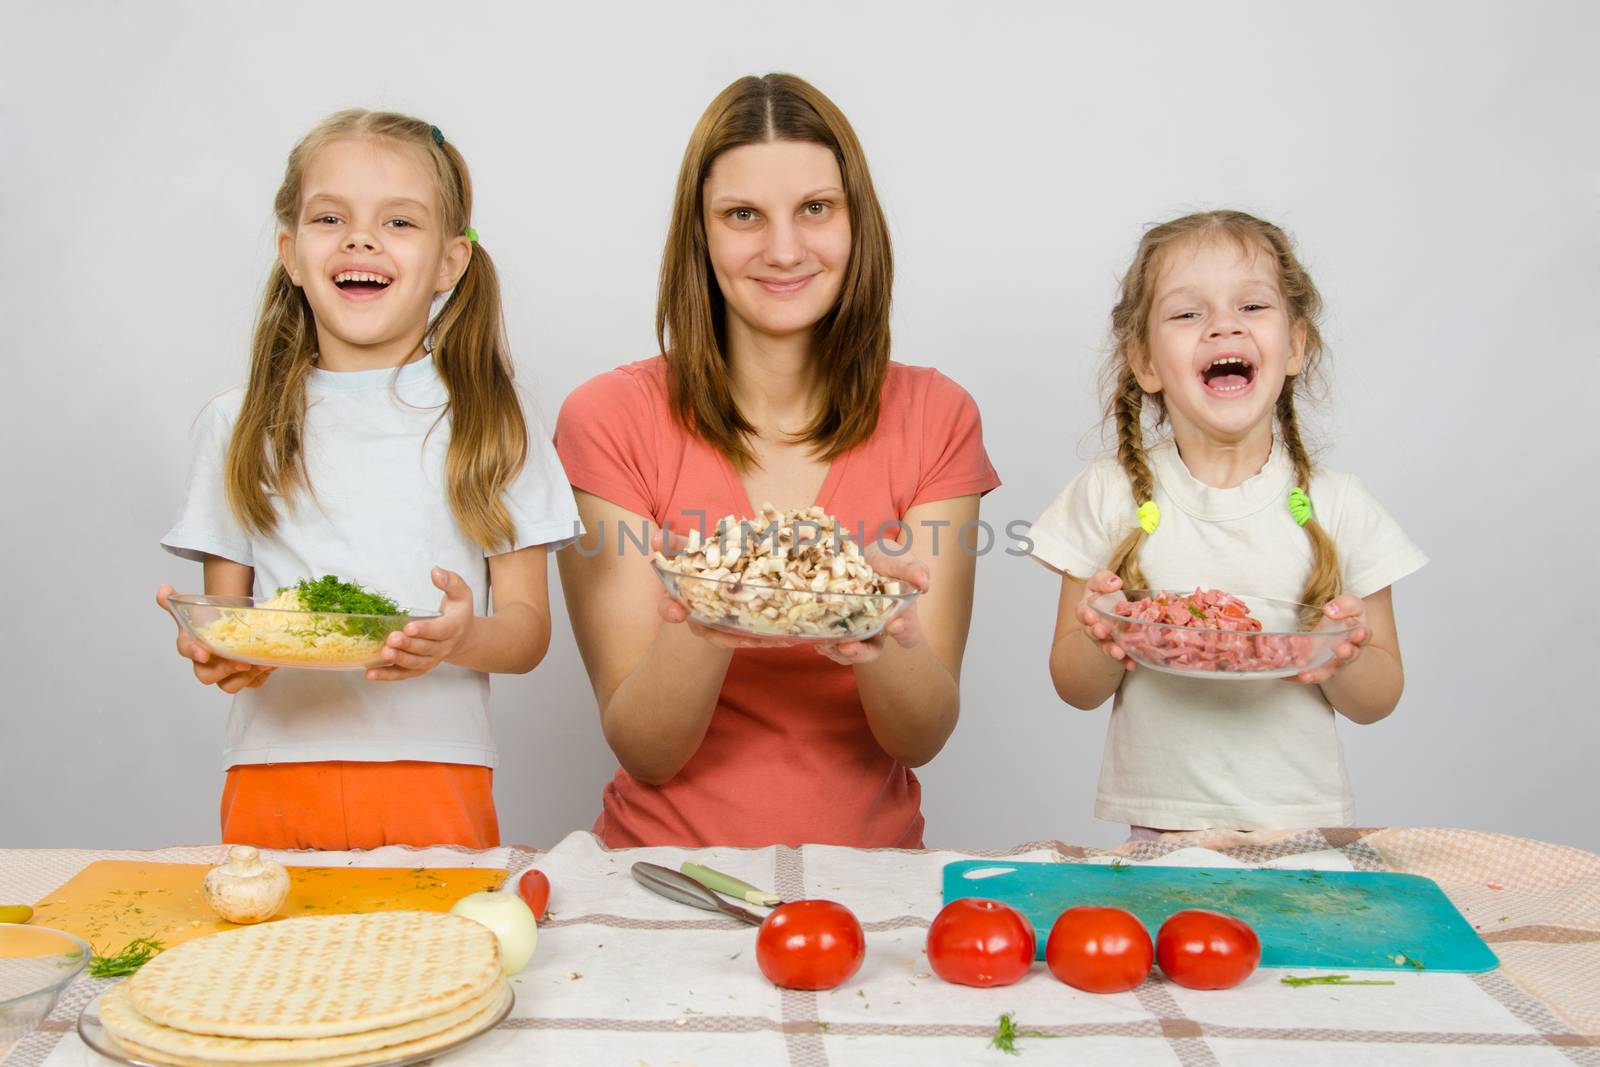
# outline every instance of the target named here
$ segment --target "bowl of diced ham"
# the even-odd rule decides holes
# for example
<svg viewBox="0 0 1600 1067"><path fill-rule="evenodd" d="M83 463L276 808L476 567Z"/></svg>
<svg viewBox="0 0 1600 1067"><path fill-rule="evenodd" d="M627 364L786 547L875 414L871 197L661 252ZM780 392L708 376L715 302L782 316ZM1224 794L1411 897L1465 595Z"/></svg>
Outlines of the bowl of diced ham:
<svg viewBox="0 0 1600 1067"><path fill-rule="evenodd" d="M1320 667L1333 657L1336 647L1348 638L1349 626L1328 619L1317 610L1295 602L1198 588L1191 592L1137 590L1104 594L1090 601L1091 607L1111 631L1113 640L1140 666L1176 675L1233 680L1286 678Z"/></svg>

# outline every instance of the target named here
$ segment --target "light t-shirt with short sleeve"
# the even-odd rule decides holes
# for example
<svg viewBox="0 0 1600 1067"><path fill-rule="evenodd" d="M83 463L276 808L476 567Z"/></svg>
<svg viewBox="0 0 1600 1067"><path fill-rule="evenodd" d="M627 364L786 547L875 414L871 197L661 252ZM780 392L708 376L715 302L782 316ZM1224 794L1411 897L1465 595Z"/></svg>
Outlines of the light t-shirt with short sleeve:
<svg viewBox="0 0 1600 1067"><path fill-rule="evenodd" d="M351 372L312 371L307 386L303 453L311 490L297 492L290 506L274 496L278 527L266 536L241 527L228 507L224 485L225 457L244 394L242 387L221 394L205 407L194 424L188 489L178 519L161 543L169 552L194 561L211 554L254 568L253 595L266 598L301 579L331 574L384 593L408 610L436 612L442 595L429 578L434 565L460 574L470 586L475 614L487 612L488 572L486 553L457 523L449 505L444 474L451 425L443 415L448 393L430 357L393 369ZM396 682L368 682L361 671L278 669L259 687L235 695L226 728L224 765L325 761L420 761L495 766L496 752L487 715L488 677L482 673L445 662L422 677ZM573 540L579 522L575 502L552 444L525 398L528 445L524 466L502 496L517 531L510 550L540 545L555 550Z"/></svg>
<svg viewBox="0 0 1600 1067"><path fill-rule="evenodd" d="M879 747L867 722L852 668L834 663L807 647L735 650L701 747L676 776L657 787L619 770L604 790L602 811L593 829L611 848L672 844L759 847L776 843L829 843L860 847L921 847L923 826L918 779ZM748 517L756 511L727 458L675 421L668 402L665 358L631 363L590 380L567 398L557 422L556 444L574 487L681 533L711 526L725 515ZM870 439L832 461L815 503L839 519L852 537L893 536L897 520L918 504L986 493L1000 483L983 447L978 406L960 386L932 369L891 363L882 392L879 422ZM609 528L597 550L643 555L639 529L625 542Z"/></svg>
<svg viewBox="0 0 1600 1067"><path fill-rule="evenodd" d="M1354 818L1353 799L1333 710L1320 688L1287 680L1212 682L1141 669L1126 675L1117 692L1108 728L1096 800L1096 814L1104 819L1172 830L1209 828L1254 829L1348 825ZM1170 440L1148 451L1161 523L1140 549L1139 564L1151 588L1189 590L1198 587L1296 601L1313 564L1310 539L1287 510L1287 495L1295 483L1294 467L1278 441L1261 471L1238 486L1222 489L1195 480ZM1102 458L1078 473L1029 531L1035 557L1054 569L1083 580L1106 567L1115 548L1137 524L1136 509L1126 474L1114 458ZM1316 514L1338 551L1345 593L1368 597L1422 567L1427 560L1378 501L1350 474L1317 471L1309 488Z"/></svg>

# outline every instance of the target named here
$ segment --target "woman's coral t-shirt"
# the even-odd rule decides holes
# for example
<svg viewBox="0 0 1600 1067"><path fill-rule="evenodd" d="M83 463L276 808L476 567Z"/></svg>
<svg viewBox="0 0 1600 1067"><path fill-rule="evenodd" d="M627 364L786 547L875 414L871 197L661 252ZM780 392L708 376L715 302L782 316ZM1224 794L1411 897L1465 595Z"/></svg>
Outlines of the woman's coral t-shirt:
<svg viewBox="0 0 1600 1067"><path fill-rule="evenodd" d="M923 826L918 778L879 747L868 726L852 671L803 646L735 650L704 742L678 775L659 787L640 781L620 768L607 786L594 832L610 847L829 843L860 847L921 847ZM657 356L599 375L568 396L558 419L555 444L572 486L677 531L711 527L724 515L749 516L755 512L733 467L722 454L680 426L669 409L665 359ZM833 460L815 503L870 541L881 531L892 538L897 520L915 505L990 491L1001 483L984 450L978 406L959 385L932 369L891 363L882 394L880 419L871 439ZM912 552L925 558L931 530L914 530ZM623 549L647 565L634 529ZM955 530L941 530L941 551L957 551ZM604 552L618 551L619 531L606 530Z"/></svg>

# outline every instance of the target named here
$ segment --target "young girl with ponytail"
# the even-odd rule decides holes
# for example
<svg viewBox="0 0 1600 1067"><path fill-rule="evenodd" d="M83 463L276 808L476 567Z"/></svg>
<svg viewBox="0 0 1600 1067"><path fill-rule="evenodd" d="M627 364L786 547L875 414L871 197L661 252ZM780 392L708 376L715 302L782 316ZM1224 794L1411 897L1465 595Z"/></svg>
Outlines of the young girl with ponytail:
<svg viewBox="0 0 1600 1067"><path fill-rule="evenodd" d="M491 789L495 752L487 717L488 673L530 671L542 660L550 637L546 552L572 538L578 513L559 460L513 381L495 269L471 225L472 189L465 161L437 127L404 115L353 110L330 115L294 148L275 201L279 250L255 331L248 384L214 398L196 420L188 495L163 547L203 564L206 593L266 597L301 580L330 574L382 592L406 608L426 609L443 593L439 616L416 620L388 638L386 666L364 672L272 670L221 659L180 633L177 646L199 680L235 695L226 731L222 840L279 848L351 849L385 844L494 846L499 836Z"/></svg>
<svg viewBox="0 0 1600 1067"><path fill-rule="evenodd" d="M1152 228L1143 237L1114 309L1108 416L1117 432L1117 454L1092 464L1069 484L1032 527L1035 556L1063 576L1049 670L1060 697L1077 708L1094 709L1115 693L1097 794L1096 815L1132 825L1136 837L1161 830L1285 828L1348 825L1355 814L1333 712L1362 725L1385 718L1401 698L1403 672L1389 586L1427 562L1391 517L1355 478L1315 467L1299 429L1294 395L1315 373L1323 348L1317 325L1322 301L1282 229L1239 211L1192 214ZM1137 669L1087 602L1117 589L1193 589L1197 586L1302 602L1351 632L1328 664L1290 679L1229 684ZM1171 437L1152 436L1166 424Z"/></svg>

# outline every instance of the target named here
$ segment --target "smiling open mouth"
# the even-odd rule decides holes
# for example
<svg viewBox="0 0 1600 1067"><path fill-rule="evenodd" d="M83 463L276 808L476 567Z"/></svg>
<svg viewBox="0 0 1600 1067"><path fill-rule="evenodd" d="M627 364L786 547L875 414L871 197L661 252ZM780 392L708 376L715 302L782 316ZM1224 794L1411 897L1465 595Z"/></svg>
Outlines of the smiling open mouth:
<svg viewBox="0 0 1600 1067"><path fill-rule="evenodd" d="M1253 381L1256 374L1256 367L1247 360L1232 355L1218 359L1207 365L1201 372L1202 381L1206 388L1212 392L1224 394L1238 392L1248 388Z"/></svg>
<svg viewBox="0 0 1600 1067"><path fill-rule="evenodd" d="M362 293L379 293L393 283L393 279L373 272L353 271L344 271L333 276L333 283L343 291Z"/></svg>

